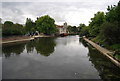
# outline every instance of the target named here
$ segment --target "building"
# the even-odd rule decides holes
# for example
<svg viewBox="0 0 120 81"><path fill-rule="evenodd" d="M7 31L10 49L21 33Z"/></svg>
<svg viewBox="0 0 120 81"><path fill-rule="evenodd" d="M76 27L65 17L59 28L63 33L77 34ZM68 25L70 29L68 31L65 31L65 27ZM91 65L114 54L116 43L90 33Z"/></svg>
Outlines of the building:
<svg viewBox="0 0 120 81"><path fill-rule="evenodd" d="M59 31L58 33L61 34L67 34L68 33L67 30L67 23L66 22L62 25L57 25L57 27Z"/></svg>

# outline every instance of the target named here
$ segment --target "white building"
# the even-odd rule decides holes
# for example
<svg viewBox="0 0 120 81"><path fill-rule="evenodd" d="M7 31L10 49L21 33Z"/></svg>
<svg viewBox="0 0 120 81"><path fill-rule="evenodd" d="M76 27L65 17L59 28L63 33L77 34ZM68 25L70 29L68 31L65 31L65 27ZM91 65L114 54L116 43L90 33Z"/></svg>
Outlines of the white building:
<svg viewBox="0 0 120 81"><path fill-rule="evenodd" d="M59 29L59 34L66 34L67 32L67 23L65 22L64 24L60 26L61 25L57 25L58 31Z"/></svg>

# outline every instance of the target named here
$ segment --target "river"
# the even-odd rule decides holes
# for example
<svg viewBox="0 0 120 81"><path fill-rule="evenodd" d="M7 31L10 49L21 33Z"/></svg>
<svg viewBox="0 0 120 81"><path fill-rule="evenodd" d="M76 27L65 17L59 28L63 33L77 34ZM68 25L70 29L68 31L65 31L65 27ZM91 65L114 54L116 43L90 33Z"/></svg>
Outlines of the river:
<svg viewBox="0 0 120 81"><path fill-rule="evenodd" d="M21 42L17 43L6 44L2 46L2 78L5 79L99 79L103 81L107 81L108 79L119 79L120 77L120 69L117 67L112 63L104 56L97 51L96 49L92 48L92 46L89 46L77 35L73 36L71 36L52 38L54 37L48 38L38 38L34 40L25 42ZM112 80L108 80L110 81L112 81Z"/></svg>

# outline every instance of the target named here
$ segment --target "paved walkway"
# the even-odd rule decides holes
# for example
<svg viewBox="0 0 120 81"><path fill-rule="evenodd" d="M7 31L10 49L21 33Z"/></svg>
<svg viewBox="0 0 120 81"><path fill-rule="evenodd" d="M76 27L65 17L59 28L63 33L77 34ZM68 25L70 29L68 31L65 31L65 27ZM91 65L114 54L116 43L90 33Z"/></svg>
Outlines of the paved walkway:
<svg viewBox="0 0 120 81"><path fill-rule="evenodd" d="M86 41L99 51L104 55L112 61L110 62L112 62L117 66L120 68L120 62L119 62L109 55L109 54L113 53L112 52L102 47L88 39L84 37L82 38Z"/></svg>
<svg viewBox="0 0 120 81"><path fill-rule="evenodd" d="M40 35L36 35L38 36L33 36L34 38L45 37L50 37L52 36Z"/></svg>
<svg viewBox="0 0 120 81"><path fill-rule="evenodd" d="M31 40L35 39L33 38L27 38L27 39L15 40L10 41L0 42L0 44L4 44L8 43L19 42Z"/></svg>
<svg viewBox="0 0 120 81"><path fill-rule="evenodd" d="M27 37L14 37L4 38L2 42L2 38L0 41L0 44L4 44L8 43L19 42L32 40L35 38L46 37L50 37L52 36L40 35L35 35L37 36Z"/></svg>

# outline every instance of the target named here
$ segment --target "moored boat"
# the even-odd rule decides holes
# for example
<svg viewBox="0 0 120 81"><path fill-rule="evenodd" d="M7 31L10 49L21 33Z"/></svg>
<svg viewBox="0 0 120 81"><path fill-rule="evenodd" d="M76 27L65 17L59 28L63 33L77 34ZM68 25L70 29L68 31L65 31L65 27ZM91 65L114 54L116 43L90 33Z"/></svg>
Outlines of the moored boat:
<svg viewBox="0 0 120 81"><path fill-rule="evenodd" d="M68 33L63 33L59 35L62 37L67 36L68 36Z"/></svg>

